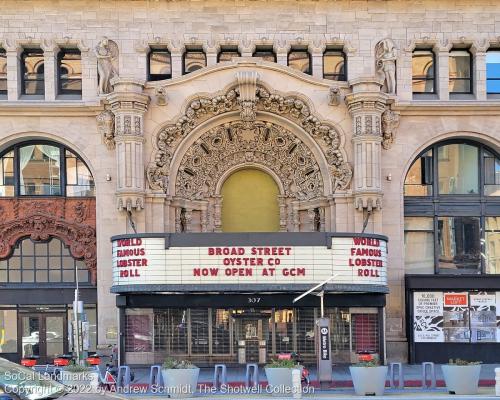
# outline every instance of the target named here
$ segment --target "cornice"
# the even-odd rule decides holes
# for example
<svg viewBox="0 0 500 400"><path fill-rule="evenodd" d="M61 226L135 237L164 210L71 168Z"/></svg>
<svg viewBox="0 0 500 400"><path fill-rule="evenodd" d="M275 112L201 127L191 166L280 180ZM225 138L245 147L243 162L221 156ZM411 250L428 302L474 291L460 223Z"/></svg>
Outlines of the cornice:
<svg viewBox="0 0 500 400"><path fill-rule="evenodd" d="M409 115L422 116L442 115L465 116L475 116L479 115L500 116L500 100L486 101L439 101L431 101L397 102L392 105L392 110L400 112L401 116Z"/></svg>
<svg viewBox="0 0 500 400"><path fill-rule="evenodd" d="M69 116L73 117L78 116L90 116L94 117L104 110L104 106L100 102L90 103L76 103L39 101L35 104L21 101L6 102L0 101L0 116L28 116L32 117L36 116L53 117L65 117Z"/></svg>

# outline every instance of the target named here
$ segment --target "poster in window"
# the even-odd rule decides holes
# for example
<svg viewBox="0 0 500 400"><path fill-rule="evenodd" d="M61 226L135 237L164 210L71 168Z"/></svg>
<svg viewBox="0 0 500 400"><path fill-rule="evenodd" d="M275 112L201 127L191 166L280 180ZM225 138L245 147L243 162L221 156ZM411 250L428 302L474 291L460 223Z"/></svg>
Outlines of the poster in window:
<svg viewBox="0 0 500 400"><path fill-rule="evenodd" d="M479 292L474 294L470 294L470 318L471 338L471 342L496 342L496 327L497 323L496 308L496 296L495 292Z"/></svg>
<svg viewBox="0 0 500 400"><path fill-rule="evenodd" d="M469 296L468 292L448 292L443 294L444 298L443 317L443 322L444 342L470 342L469 313Z"/></svg>
<svg viewBox="0 0 500 400"><path fill-rule="evenodd" d="M414 342L444 342L443 325L443 292L415 292L414 295Z"/></svg>

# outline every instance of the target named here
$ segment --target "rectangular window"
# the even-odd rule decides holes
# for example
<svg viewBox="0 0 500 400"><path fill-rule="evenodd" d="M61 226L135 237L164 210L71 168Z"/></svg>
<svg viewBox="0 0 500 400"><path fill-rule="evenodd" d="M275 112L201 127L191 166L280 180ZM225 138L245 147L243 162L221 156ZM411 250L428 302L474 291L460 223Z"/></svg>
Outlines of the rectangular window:
<svg viewBox="0 0 500 400"><path fill-rule="evenodd" d="M65 151L66 160L66 195L69 197L91 197L95 195L95 186L93 178L87 166L73 153L68 150Z"/></svg>
<svg viewBox="0 0 500 400"><path fill-rule="evenodd" d="M59 147L48 145L37 144L24 146L19 149L20 179L20 194L32 196L37 195L61 195L60 176L60 151Z"/></svg>
<svg viewBox="0 0 500 400"><path fill-rule="evenodd" d="M221 309L212 309L212 354L230 354L230 315L229 310Z"/></svg>
<svg viewBox="0 0 500 400"><path fill-rule="evenodd" d="M488 274L500 274L500 217L486 217L485 220L486 225L485 230L485 272Z"/></svg>
<svg viewBox="0 0 500 400"><path fill-rule="evenodd" d="M152 336L153 328L151 319L152 315L147 310L135 309L127 309L125 317L125 352L151 352L153 345L153 338Z"/></svg>
<svg viewBox="0 0 500 400"><path fill-rule="evenodd" d="M472 93L472 58L471 53L467 50L455 50L451 49L449 57L449 93Z"/></svg>
<svg viewBox="0 0 500 400"><path fill-rule="evenodd" d="M323 78L325 79L337 81L347 81L346 66L346 57L344 52L340 50L327 50L323 53Z"/></svg>
<svg viewBox="0 0 500 400"><path fill-rule="evenodd" d="M292 353L294 349L294 342L293 327L295 322L294 319L294 310L290 309L280 309L274 311L274 326L276 345L276 354L285 353Z"/></svg>
<svg viewBox="0 0 500 400"><path fill-rule="evenodd" d="M207 66L206 55L202 49L186 49L183 58L183 74L187 74L193 72Z"/></svg>
<svg viewBox="0 0 500 400"><path fill-rule="evenodd" d="M432 195L433 171L433 163L432 150L429 150L414 162L410 168L405 179L404 188L404 196L428 196Z"/></svg>
<svg viewBox="0 0 500 400"><path fill-rule="evenodd" d="M166 79L170 79L172 76L171 53L166 49L151 49L148 56L148 81L157 81Z"/></svg>
<svg viewBox="0 0 500 400"><path fill-rule="evenodd" d="M310 75L312 74L311 57L307 49L296 49L288 52L288 66L294 69Z"/></svg>
<svg viewBox="0 0 500 400"><path fill-rule="evenodd" d="M0 344L0 353L17 353L17 310L0 310L0 330L2 334Z"/></svg>
<svg viewBox="0 0 500 400"><path fill-rule="evenodd" d="M5 96L7 96L7 61L6 52L5 50L0 48L0 97Z"/></svg>
<svg viewBox="0 0 500 400"><path fill-rule="evenodd" d="M191 350L192 354L209 354L209 330L208 309L190 309L191 333Z"/></svg>
<svg viewBox="0 0 500 400"><path fill-rule="evenodd" d="M11 151L4 155L0 160L0 197L14 197L14 153L15 152Z"/></svg>
<svg viewBox="0 0 500 400"><path fill-rule="evenodd" d="M167 309L165 310L155 310L154 315L154 351L163 351L167 355L184 355L188 353L188 309Z"/></svg>
<svg viewBox="0 0 500 400"><path fill-rule="evenodd" d="M300 309L296 309L296 316L297 352L301 355L309 355L314 354L315 350L315 316L314 309L310 308L302 308Z"/></svg>
<svg viewBox="0 0 500 400"><path fill-rule="evenodd" d="M412 89L413 93L435 93L435 56L432 50L414 50L412 57Z"/></svg>
<svg viewBox="0 0 500 400"><path fill-rule="evenodd" d="M479 151L478 147L466 144L451 144L438 147L438 168L439 194L452 195L479 194Z"/></svg>
<svg viewBox="0 0 500 400"><path fill-rule="evenodd" d="M405 273L412 274L434 274L434 225L432 217L405 217L404 224L404 239L405 261Z"/></svg>
<svg viewBox="0 0 500 400"><path fill-rule="evenodd" d="M484 171L484 194L487 196L500 196L500 159L496 158L493 154L483 149Z"/></svg>
<svg viewBox="0 0 500 400"><path fill-rule="evenodd" d="M234 58L237 58L241 56L241 55L237 47L236 46L234 47L226 47L222 48L220 52L218 54L217 62L229 62L233 61Z"/></svg>
<svg viewBox="0 0 500 400"><path fill-rule="evenodd" d="M33 95L44 96L44 55L42 49L25 49L21 56L22 80L22 95Z"/></svg>
<svg viewBox="0 0 500 400"><path fill-rule="evenodd" d="M58 72L59 94L65 94L81 96L82 92L82 73L81 54L78 49L62 49L58 54Z"/></svg>
<svg viewBox="0 0 500 400"><path fill-rule="evenodd" d="M264 61L271 62L275 62L277 61L276 54L272 46L257 46L252 56L257 58L261 58Z"/></svg>
<svg viewBox="0 0 500 400"><path fill-rule="evenodd" d="M438 237L439 259L439 273L479 273L481 264L481 240L480 221L479 217L438 217Z"/></svg>
<svg viewBox="0 0 500 400"><path fill-rule="evenodd" d="M486 77L487 81L486 84L487 94L500 94L500 50L491 50L487 52L486 59Z"/></svg>

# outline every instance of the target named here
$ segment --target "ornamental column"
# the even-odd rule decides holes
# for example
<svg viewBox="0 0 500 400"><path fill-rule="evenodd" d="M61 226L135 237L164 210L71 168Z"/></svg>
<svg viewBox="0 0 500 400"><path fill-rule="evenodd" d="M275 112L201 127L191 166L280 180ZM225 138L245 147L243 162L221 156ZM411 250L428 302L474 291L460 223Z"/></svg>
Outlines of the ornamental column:
<svg viewBox="0 0 500 400"><path fill-rule="evenodd" d="M132 211L133 208L138 211L144 208L145 185L144 178L143 146L144 140L144 117L149 101L149 96L143 93L144 82L130 78L117 78L112 80L113 92L106 97L114 115L115 130L114 139L116 149L117 183L116 191L117 207L120 210Z"/></svg>
<svg viewBox="0 0 500 400"><path fill-rule="evenodd" d="M383 139L381 122L383 113L386 109L387 94L380 92L383 82L375 78L358 78L351 81L352 93L346 96L346 102L353 121L353 143L354 161L353 192L355 200L355 208L360 211L366 211L370 213L374 210L380 210L382 206L381 157L382 139Z"/></svg>

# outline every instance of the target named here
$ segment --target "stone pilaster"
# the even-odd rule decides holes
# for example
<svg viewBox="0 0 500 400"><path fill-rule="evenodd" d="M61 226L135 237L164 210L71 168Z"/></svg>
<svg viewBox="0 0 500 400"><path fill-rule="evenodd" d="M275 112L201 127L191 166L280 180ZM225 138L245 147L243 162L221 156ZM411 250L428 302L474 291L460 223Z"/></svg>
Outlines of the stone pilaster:
<svg viewBox="0 0 500 400"><path fill-rule="evenodd" d="M149 104L149 96L143 93L144 82L129 78L119 78L112 80L113 92L106 97L115 116L115 132L117 175L117 186L116 190L117 204L118 210L140 210L144 208L144 199L145 191L143 154L144 132L144 123L143 118Z"/></svg>
<svg viewBox="0 0 500 400"><path fill-rule="evenodd" d="M357 210L364 210L381 209L382 203L381 160L382 134L381 118L386 106L387 95L381 92L382 82L374 78L358 78L350 81L352 88L352 93L346 96L346 102L353 121L353 157L354 163L353 192L355 199L355 206Z"/></svg>

